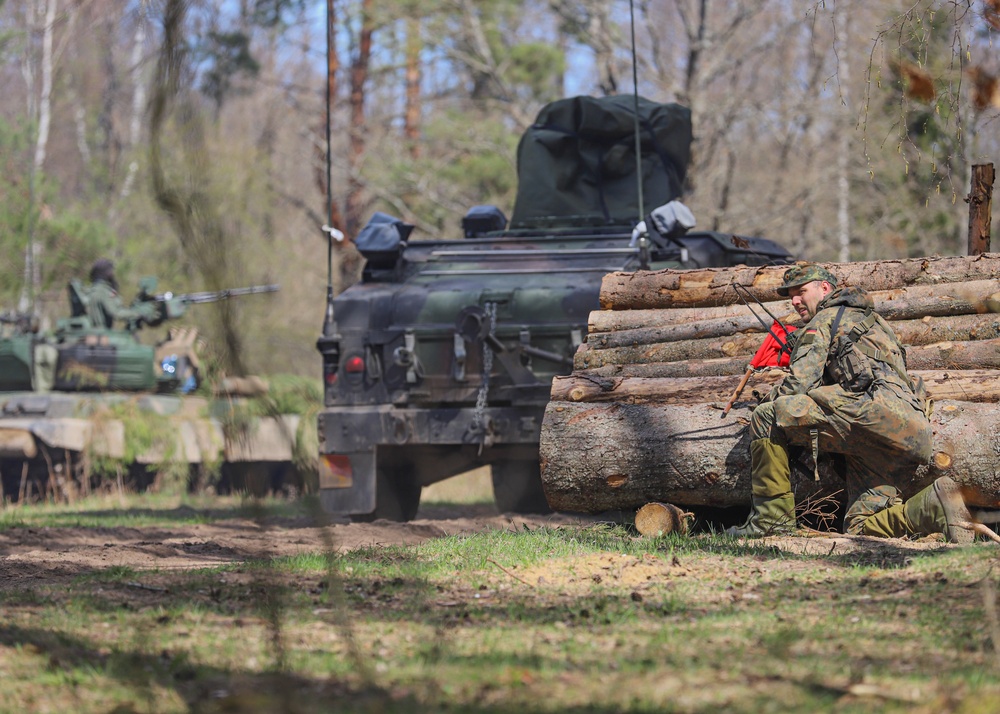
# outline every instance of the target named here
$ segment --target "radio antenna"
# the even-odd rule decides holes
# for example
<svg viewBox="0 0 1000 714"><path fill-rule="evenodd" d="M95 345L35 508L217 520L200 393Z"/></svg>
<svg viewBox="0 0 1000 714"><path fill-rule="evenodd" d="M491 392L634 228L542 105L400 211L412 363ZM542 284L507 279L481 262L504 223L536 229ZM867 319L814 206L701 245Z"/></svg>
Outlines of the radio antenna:
<svg viewBox="0 0 1000 714"><path fill-rule="evenodd" d="M645 215L644 206L642 167L639 115L639 94L637 80L637 60L635 34L634 9L634 0L629 0L630 14L631 45L633 82L634 92L634 127L635 149L638 197L638 221L642 221Z"/></svg>
<svg viewBox="0 0 1000 714"><path fill-rule="evenodd" d="M334 296L333 273L333 240L343 241L345 235L332 225L333 204L332 181L331 115L332 111L331 80L331 62L333 22L333 14L330 9L334 0L326 0L326 39L327 77L325 97L326 111L325 129L326 151L326 215L322 231L326 234L328 246L327 258L328 266L327 293L326 308L322 332L323 336L332 337L336 331L333 304Z"/></svg>

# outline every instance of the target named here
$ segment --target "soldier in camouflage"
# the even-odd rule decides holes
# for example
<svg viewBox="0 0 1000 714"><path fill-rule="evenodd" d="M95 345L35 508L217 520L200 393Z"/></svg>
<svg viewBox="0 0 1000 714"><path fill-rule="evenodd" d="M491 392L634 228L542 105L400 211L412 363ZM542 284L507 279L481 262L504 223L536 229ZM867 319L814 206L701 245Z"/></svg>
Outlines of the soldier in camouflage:
<svg viewBox="0 0 1000 714"><path fill-rule="evenodd" d="M144 322L153 326L162 320L161 308L156 302L139 302L131 307L126 307L119 294L112 261L105 259L99 259L94 263L90 272L91 284L86 294L84 307L93 327L111 329L115 320L133 323Z"/></svg>
<svg viewBox="0 0 1000 714"><path fill-rule="evenodd" d="M756 537L795 529L795 505L790 482L789 444L811 447L814 463L820 452L844 454L846 461L847 510L844 525L846 533L888 537L916 536L942 532L950 542L971 542L974 534L957 523L972 521L955 482L945 476L903 503L897 486L917 465L927 463L932 453L932 430L926 414L922 381L914 382L906 372L905 351L887 323L873 309L873 302L865 291L851 287L837 288L837 277L819 265L805 264L787 269L777 293L788 297L806 324L796 334L789 374L752 413L750 428L752 511L745 525L728 530L732 535Z"/></svg>

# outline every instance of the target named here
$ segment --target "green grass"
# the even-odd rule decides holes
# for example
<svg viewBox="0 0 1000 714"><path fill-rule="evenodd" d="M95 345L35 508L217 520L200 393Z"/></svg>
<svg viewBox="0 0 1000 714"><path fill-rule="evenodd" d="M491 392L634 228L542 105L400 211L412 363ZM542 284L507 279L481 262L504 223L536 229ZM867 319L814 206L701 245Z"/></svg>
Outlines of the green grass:
<svg viewBox="0 0 1000 714"><path fill-rule="evenodd" d="M860 541L855 549L814 548L811 555L712 534L642 539L621 525L500 530L429 540L418 546L366 546L343 554L309 553L189 571L151 571L113 565L31 588L0 588L0 670L5 674L1 711L272 712L716 712L992 712L1000 709L1000 629L993 606L999 579L996 547L985 544L956 548L899 541ZM147 502L129 525L156 527L174 518L178 504ZM21 527L38 527L68 517L39 508L20 510ZM105 526L123 516L106 507L75 511ZM240 505L205 504L202 514L239 513ZM302 513L290 504L266 504L259 514Z"/></svg>
<svg viewBox="0 0 1000 714"><path fill-rule="evenodd" d="M279 517L306 517L309 511L306 503L273 498L257 499L239 495L225 497L189 494L142 493L118 495L94 496L68 503L5 504L0 510L0 533L11 528L46 528L71 527L75 528L148 527L158 525L172 525L206 523L236 518L265 519Z"/></svg>

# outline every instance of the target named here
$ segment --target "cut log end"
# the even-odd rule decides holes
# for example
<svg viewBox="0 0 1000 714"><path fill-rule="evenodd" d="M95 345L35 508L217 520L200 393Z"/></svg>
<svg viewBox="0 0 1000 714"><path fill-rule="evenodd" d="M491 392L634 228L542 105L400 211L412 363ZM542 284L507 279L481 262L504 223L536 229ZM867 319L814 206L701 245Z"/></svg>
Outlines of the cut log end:
<svg viewBox="0 0 1000 714"><path fill-rule="evenodd" d="M635 526L638 532L645 537L656 537L675 532L683 534L687 533L690 514L671 504L667 503L651 502L641 507L637 512L635 518Z"/></svg>
<svg viewBox="0 0 1000 714"><path fill-rule="evenodd" d="M951 466L952 462L952 457L948 454L944 452L936 452L933 457L933 463L938 469L945 470Z"/></svg>

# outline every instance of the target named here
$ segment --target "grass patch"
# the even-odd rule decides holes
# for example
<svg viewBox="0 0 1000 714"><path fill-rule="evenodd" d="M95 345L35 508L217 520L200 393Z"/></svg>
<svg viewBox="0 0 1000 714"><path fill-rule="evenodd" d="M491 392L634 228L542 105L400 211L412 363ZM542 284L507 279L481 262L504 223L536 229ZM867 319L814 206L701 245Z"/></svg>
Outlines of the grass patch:
<svg viewBox="0 0 1000 714"><path fill-rule="evenodd" d="M897 541L784 539L778 542L745 542L714 534L643 539L621 526L603 524L578 527L533 527L438 538L413 546L369 545L338 554L318 550L285 557L254 556L221 566L191 570L150 570L114 565L30 587L0 586L0 665L5 673L4 706L10 710L197 712L663 712L824 712L995 711L1000 705L999 625L996 621L997 549L984 543L962 548ZM191 504L143 497L129 526L156 528L167 522L181 523L181 507L220 522L242 513L238 500ZM20 508L17 528L34 528L70 517L64 507ZM125 508L75 506L74 516L99 529L121 521ZM263 529L269 517L305 518L305 507L267 502L254 510ZM280 537L297 537L295 528L285 528Z"/></svg>
<svg viewBox="0 0 1000 714"><path fill-rule="evenodd" d="M12 528L95 528L140 527L208 523L241 518L267 520L275 518L305 518L309 512L305 503L277 498L255 499L239 495L231 496L212 496L197 494L129 493L94 496L68 503L4 504L0 511L0 532Z"/></svg>

